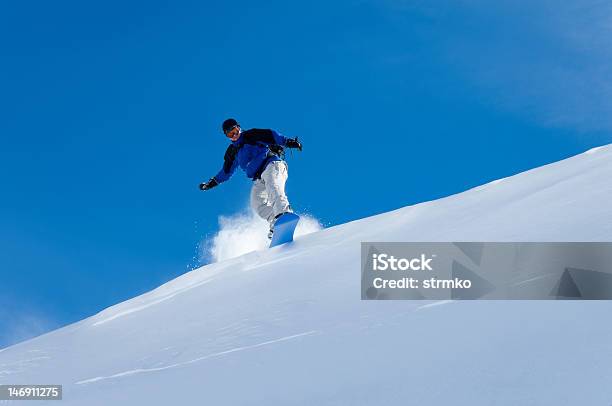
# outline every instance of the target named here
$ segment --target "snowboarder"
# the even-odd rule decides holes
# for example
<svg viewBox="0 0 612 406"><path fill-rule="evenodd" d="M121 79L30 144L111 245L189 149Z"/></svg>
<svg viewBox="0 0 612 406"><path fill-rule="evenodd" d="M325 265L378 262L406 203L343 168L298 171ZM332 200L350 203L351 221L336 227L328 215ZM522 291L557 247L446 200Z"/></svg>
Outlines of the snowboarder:
<svg viewBox="0 0 612 406"><path fill-rule="evenodd" d="M222 125L222 132L232 141L225 153L223 166L219 173L206 182L200 184L200 190L208 190L228 180L233 174L237 166L241 167L248 177L254 181L250 198L251 206L260 217L268 221L270 228L268 238L272 239L275 221L283 214L293 212L285 192L285 185L288 175L288 167L284 157L284 148L295 148L301 151L302 145L297 138L287 138L272 129L251 129L242 131L239 123L232 117L224 121Z"/></svg>

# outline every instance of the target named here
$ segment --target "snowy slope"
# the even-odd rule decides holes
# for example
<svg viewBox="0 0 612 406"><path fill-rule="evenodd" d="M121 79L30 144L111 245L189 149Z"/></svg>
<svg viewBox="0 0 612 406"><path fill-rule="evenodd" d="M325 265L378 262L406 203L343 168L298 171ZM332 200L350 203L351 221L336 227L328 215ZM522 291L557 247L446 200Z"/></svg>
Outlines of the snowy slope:
<svg viewBox="0 0 612 406"><path fill-rule="evenodd" d="M407 404L536 405L612 405L612 327L610 302L498 301L464 302L360 301L360 241L612 241L612 146L608 145L571 158L478 187L450 197L400 209L303 236L290 246L254 252L192 271L148 293L112 307L72 325L0 351L0 384L64 384L64 405L258 405L403 405Z"/></svg>

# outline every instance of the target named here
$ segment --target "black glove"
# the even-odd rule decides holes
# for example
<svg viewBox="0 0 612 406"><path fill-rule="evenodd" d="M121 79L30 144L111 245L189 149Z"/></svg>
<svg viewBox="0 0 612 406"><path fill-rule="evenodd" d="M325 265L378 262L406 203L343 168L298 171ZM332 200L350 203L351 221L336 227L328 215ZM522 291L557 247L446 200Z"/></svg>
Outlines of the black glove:
<svg viewBox="0 0 612 406"><path fill-rule="evenodd" d="M218 183L214 177L207 182L203 183L200 184L199 188L204 191L208 190L218 185Z"/></svg>
<svg viewBox="0 0 612 406"><path fill-rule="evenodd" d="M287 139L286 142L286 147L289 148L296 148L300 151L302 151L302 144L299 142L297 137L294 139Z"/></svg>

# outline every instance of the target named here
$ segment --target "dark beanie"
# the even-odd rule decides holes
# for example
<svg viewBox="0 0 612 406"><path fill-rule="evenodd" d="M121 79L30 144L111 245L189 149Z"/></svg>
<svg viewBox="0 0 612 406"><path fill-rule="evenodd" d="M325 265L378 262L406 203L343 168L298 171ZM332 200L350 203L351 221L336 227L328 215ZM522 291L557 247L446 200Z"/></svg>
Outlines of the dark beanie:
<svg viewBox="0 0 612 406"><path fill-rule="evenodd" d="M223 122L222 127L223 133L226 133L235 126L238 125L239 125L237 121L236 120L232 118L228 118Z"/></svg>

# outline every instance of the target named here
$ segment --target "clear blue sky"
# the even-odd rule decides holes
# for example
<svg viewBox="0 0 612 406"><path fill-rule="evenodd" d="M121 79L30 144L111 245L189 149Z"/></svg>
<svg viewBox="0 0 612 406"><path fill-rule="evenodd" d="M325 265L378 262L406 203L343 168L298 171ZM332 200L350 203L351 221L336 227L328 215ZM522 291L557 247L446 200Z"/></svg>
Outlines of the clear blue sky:
<svg viewBox="0 0 612 406"><path fill-rule="evenodd" d="M310 213L329 226L427 200L431 200L612 142L609 68L610 6L593 1L527 3L476 1L425 1L245 2L179 1L3 2L0 8L0 137L0 347L89 316L106 307L149 290L189 270L199 241L217 230L217 217L243 211L251 184L239 170L228 184L204 194L196 186L218 172L227 142L218 129L224 117L234 116L246 127L273 128L304 141L304 152L290 157L289 195L296 210Z"/></svg>

